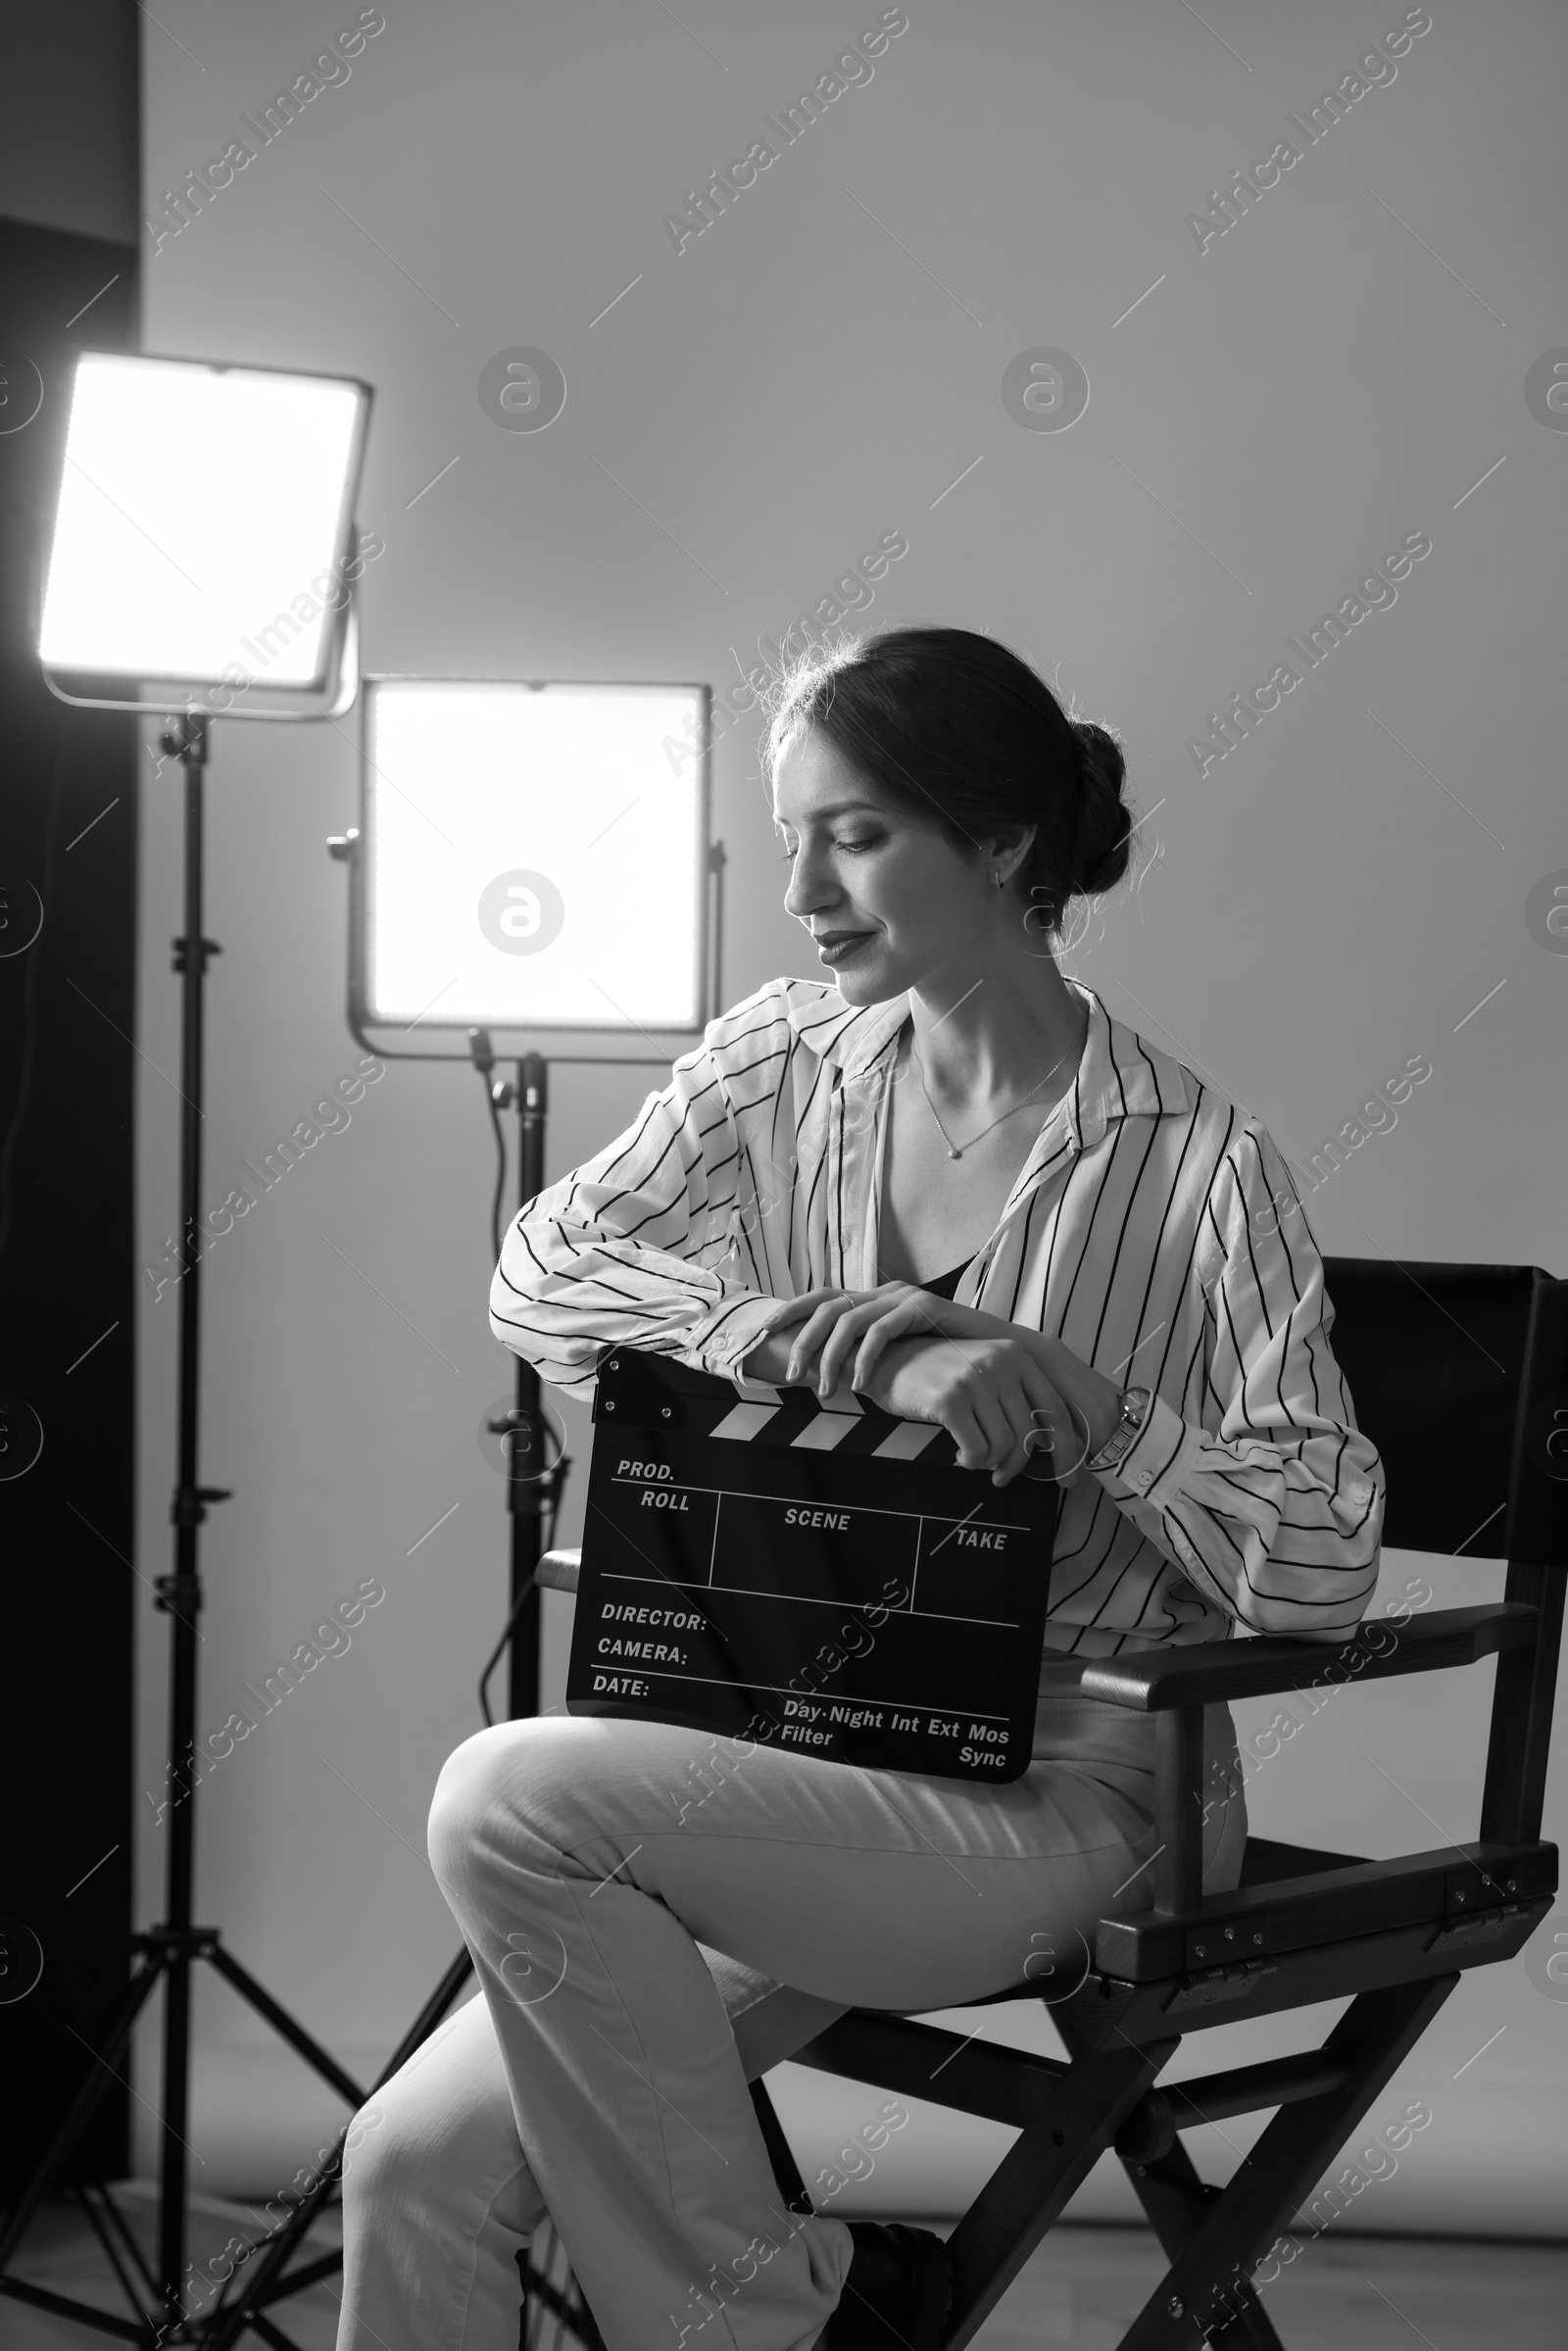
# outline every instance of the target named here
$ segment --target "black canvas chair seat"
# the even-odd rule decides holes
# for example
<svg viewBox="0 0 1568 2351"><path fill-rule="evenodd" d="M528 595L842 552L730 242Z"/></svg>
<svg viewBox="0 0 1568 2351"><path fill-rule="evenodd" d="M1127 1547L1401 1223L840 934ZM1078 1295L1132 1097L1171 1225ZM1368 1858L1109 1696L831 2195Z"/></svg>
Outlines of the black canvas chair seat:
<svg viewBox="0 0 1568 2351"><path fill-rule="evenodd" d="M1152 1906L1100 1921L1089 1973L1074 1989L1026 1982L965 2006L1046 1998L1068 2054L1063 2061L988 2044L906 2017L854 2009L795 2055L794 2062L1005 2124L1020 2135L950 2237L956 2287L943 2351L967 2344L1107 2146L1120 2158L1171 2266L1122 2340L1122 2351L1173 2351L1201 2343L1278 2351L1251 2277L1467 1969L1512 1958L1552 1906L1558 1853L1540 1834L1568 1554L1568 1286L1537 1269L1327 1259L1335 1351L1388 1473L1386 1545L1508 1560L1502 1601L1370 1622L1341 1649L1268 1637L1078 1661L1084 1694L1156 1716L1156 1852ZM1250 1837L1237 1887L1201 1894L1202 1708L1210 1702L1461 1666L1497 1657L1488 1756L1474 1840L1383 1861ZM1160 2079L1188 2033L1248 2018L1347 1998L1350 2004L1320 2048L1161 2087ZM1180 2140L1184 2129L1271 2108L1275 2116L1224 2189L1201 2182ZM781 2189L798 2212L810 2206L764 2086L752 2089ZM574 1590L577 1553L548 1553L539 1581Z"/></svg>

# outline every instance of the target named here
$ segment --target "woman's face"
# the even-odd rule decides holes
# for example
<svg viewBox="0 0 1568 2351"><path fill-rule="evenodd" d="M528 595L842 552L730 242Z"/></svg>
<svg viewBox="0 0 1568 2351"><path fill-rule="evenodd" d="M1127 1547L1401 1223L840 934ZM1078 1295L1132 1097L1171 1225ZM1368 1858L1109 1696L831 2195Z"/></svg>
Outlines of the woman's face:
<svg viewBox="0 0 1568 2351"><path fill-rule="evenodd" d="M968 976L995 947L996 915L989 864L977 851L963 855L938 824L891 808L831 742L808 726L791 737L776 765L773 789L774 822L792 866L784 906L819 943L819 965L849 1003L858 1005L880 1003L947 977Z"/></svg>

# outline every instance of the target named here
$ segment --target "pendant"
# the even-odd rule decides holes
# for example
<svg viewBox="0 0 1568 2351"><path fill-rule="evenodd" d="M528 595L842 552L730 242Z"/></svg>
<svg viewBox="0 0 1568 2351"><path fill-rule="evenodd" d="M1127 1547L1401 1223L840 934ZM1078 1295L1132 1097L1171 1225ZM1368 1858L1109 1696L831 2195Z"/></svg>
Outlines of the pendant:
<svg viewBox="0 0 1568 2351"><path fill-rule="evenodd" d="M956 1159L961 1156L961 1151L950 1146L949 1152L950 1158Z"/></svg>

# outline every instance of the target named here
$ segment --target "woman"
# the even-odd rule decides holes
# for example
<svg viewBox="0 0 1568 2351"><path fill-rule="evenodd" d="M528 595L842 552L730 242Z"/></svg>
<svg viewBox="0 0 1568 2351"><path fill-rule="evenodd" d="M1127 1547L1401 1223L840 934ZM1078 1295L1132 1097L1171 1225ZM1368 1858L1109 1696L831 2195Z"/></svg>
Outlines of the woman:
<svg viewBox="0 0 1568 2351"><path fill-rule="evenodd" d="M927 2013L1025 1981L1032 1952L1081 1953L1099 1916L1151 1898L1153 1721L1079 1698L1062 1678L1072 1657L1224 1637L1232 1627L1344 1641L1376 1582L1384 1479L1330 1350L1320 1254L1267 1132L1116 1019L1054 959L1070 908L1124 877L1131 839L1120 751L1000 644L959 629L899 629L806 666L780 690L765 752L791 912L808 929L828 977L775 980L713 1022L622 1137L527 1204L509 1232L492 1293L493 1328L550 1381L586 1398L610 1347L641 1346L735 1380L848 1382L894 1413L949 1427L965 1465L1007 1482L1045 1438L1064 1484L1032 1766L998 1789L718 1741L659 1724L554 1717L499 1725L462 1745L443 1770L431 1818L431 1861L473 1952L482 1989L384 2090L347 2188L345 2351L512 2351L518 2318L517 2257L549 2208L612 2351L733 2344L760 2351L936 2341L947 2291L939 2238L784 2215L745 2084L855 2005ZM1204 1886L1235 1885L1246 1822L1228 1712L1209 1709Z"/></svg>

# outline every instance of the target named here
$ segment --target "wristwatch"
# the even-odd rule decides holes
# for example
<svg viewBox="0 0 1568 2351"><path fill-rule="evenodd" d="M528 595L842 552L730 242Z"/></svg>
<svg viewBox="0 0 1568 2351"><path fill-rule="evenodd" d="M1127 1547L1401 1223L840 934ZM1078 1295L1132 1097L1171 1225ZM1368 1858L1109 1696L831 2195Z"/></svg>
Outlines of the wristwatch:
<svg viewBox="0 0 1568 2351"><path fill-rule="evenodd" d="M1120 1396L1120 1419L1103 1446L1088 1460L1086 1466L1092 1471L1102 1471L1116 1467L1131 1447L1144 1426L1152 1402L1152 1391L1142 1387L1129 1387L1122 1391Z"/></svg>

